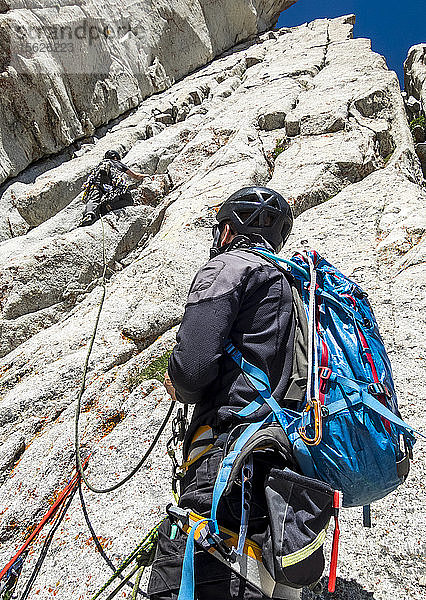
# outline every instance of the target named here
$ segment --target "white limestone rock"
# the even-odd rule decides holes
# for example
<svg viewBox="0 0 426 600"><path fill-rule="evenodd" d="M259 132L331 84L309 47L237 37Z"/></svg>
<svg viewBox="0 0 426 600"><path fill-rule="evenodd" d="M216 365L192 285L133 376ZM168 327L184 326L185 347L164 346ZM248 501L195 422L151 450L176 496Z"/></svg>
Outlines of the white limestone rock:
<svg viewBox="0 0 426 600"><path fill-rule="evenodd" d="M420 101L424 110L426 103L426 44L422 43L411 47L408 52L407 58L404 64L404 86L407 94L413 96L415 100Z"/></svg>

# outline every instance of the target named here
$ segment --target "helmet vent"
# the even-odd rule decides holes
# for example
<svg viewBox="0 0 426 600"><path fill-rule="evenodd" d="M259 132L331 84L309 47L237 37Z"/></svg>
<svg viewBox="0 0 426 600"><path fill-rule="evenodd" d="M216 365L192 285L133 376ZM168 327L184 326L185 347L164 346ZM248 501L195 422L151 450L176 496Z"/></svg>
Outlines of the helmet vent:
<svg viewBox="0 0 426 600"><path fill-rule="evenodd" d="M275 209L280 210L281 210L281 208L279 204L277 199L275 197L268 202L268 206Z"/></svg>

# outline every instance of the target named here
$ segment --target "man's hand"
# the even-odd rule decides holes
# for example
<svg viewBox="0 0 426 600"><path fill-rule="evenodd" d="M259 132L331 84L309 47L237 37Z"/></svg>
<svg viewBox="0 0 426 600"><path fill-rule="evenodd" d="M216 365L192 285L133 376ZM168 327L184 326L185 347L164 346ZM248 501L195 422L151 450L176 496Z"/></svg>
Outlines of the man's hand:
<svg viewBox="0 0 426 600"><path fill-rule="evenodd" d="M173 401L176 401L176 398L175 389L170 379L168 372L166 371L164 378L164 385L168 393Z"/></svg>
<svg viewBox="0 0 426 600"><path fill-rule="evenodd" d="M128 170L127 168L126 174L133 178L140 181L147 177L151 177L150 176L149 174L142 173L138 173L133 171L129 168Z"/></svg>

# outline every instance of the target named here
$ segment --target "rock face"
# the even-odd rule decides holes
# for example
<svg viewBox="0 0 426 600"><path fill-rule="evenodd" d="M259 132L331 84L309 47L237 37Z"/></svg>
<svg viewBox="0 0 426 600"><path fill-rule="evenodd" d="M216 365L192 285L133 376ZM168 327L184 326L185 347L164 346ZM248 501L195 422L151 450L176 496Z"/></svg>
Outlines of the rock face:
<svg viewBox="0 0 426 600"><path fill-rule="evenodd" d="M132 114L97 135L74 156L66 153L33 166L5 188L1 199L0 288L1 327L0 394L0 449L1 489L0 564L7 562L73 471L73 411L102 291L100 283L104 239L108 279L106 297L88 370L81 425L83 450L92 452L86 474L99 487L115 481L138 461L167 411L169 400L161 385L143 370L171 349L192 277L208 256L215 210L233 191L250 184L270 185L283 194L295 208L295 229L283 254L299 249L303 238L366 289L373 304L394 368L402 417L426 433L426 421L421 402L424 323L425 191L396 76L387 70L384 59L371 51L369 40L352 38L353 15L266 33L237 47L145 102ZM424 448L418 443L408 483L373 507L373 529L362 530L360 510L344 510L338 598L419 598L426 525L423 517L426 506ZM108 495L85 494L92 523L115 565L124 558L162 514L170 498L170 469L163 437L144 469L124 487ZM111 574L95 549L76 497L55 539L33 591L41 599L90 598ZM84 207L78 187L108 147L121 148L126 164L152 174L152 185L163 190L151 204L140 203L115 211L89 228L75 228ZM21 586L25 585L40 546L26 564Z"/></svg>
<svg viewBox="0 0 426 600"><path fill-rule="evenodd" d="M59 152L77 139L93 134L95 129L138 105L142 99L170 87L173 83L237 43L267 29L275 23L281 11L292 5L297 0L222 0L213 4L209 0L183 1L179 0L137 1L130 3L113 0L89 0L49 2L10 0L0 11L0 59L0 121L2 125L0 143L0 182L16 174L40 157Z"/></svg>
<svg viewBox="0 0 426 600"><path fill-rule="evenodd" d="M407 94L422 102L423 107L426 106L426 44L419 44L410 48L408 52L407 58L404 64L404 84Z"/></svg>

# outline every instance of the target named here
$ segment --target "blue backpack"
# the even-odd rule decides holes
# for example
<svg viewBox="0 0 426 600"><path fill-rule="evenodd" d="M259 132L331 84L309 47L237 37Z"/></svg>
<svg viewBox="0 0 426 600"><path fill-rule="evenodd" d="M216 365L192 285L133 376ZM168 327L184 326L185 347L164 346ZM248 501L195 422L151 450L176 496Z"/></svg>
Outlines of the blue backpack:
<svg viewBox="0 0 426 600"><path fill-rule="evenodd" d="M308 322L308 373L305 406L301 415L281 408L271 396L269 382L266 375L254 365L250 365L230 342L225 348L242 369L259 393L256 405L246 408L241 416L247 416L259 407L259 403L268 402L276 419L282 426L291 441L294 455L304 475L327 482L343 494L343 506L364 506L387 495L403 482L408 474L415 431L400 418L390 363L371 307L365 292L314 251L295 255L288 261L268 252L263 247L254 250L276 264L284 264L296 281Z"/></svg>

